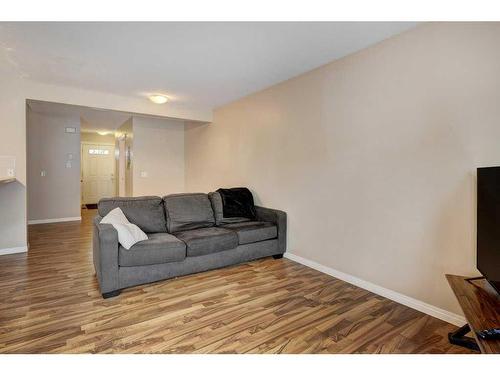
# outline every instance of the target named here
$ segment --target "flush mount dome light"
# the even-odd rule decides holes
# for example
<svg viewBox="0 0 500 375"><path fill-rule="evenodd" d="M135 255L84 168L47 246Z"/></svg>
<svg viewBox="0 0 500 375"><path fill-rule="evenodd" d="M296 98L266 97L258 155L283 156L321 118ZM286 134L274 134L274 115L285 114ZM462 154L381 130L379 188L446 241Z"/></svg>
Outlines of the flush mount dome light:
<svg viewBox="0 0 500 375"><path fill-rule="evenodd" d="M163 104L167 102L168 100L168 99L165 95L155 94L154 95L150 95L149 98L153 103L159 104Z"/></svg>
<svg viewBox="0 0 500 375"><path fill-rule="evenodd" d="M98 134L102 136L108 135L110 133L107 131L97 131Z"/></svg>

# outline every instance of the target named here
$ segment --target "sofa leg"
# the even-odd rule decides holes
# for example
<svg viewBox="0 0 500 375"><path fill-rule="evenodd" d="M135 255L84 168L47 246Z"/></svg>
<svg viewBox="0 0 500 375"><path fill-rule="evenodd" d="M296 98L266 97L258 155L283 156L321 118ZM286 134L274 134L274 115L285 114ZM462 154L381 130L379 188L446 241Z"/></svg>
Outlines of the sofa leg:
<svg viewBox="0 0 500 375"><path fill-rule="evenodd" d="M273 255L274 260L275 259L279 259L283 258L283 254L275 254L277 255Z"/></svg>
<svg viewBox="0 0 500 375"><path fill-rule="evenodd" d="M109 292L105 293L102 293L102 297L105 299L118 296L121 292L121 290L116 290L114 291Z"/></svg>

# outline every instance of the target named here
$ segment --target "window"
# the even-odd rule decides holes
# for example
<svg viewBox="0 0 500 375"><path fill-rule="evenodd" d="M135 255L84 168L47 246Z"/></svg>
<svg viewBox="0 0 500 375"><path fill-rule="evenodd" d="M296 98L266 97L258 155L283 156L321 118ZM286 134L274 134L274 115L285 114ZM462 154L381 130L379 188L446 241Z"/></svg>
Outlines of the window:
<svg viewBox="0 0 500 375"><path fill-rule="evenodd" d="M109 150L92 149L89 149L89 154L94 155L107 155L109 154Z"/></svg>

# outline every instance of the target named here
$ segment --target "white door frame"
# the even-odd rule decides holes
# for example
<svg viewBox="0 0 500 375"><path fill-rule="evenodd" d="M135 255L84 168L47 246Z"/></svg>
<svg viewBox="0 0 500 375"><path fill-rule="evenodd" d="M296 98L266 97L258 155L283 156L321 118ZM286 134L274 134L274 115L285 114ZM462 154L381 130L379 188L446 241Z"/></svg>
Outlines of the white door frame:
<svg viewBox="0 0 500 375"><path fill-rule="evenodd" d="M126 197L126 184L125 180L126 170L126 136L118 138L118 172L117 174L118 196L122 197Z"/></svg>
<svg viewBox="0 0 500 375"><path fill-rule="evenodd" d="M115 143L105 142L97 142L85 141L81 141L80 150L81 154L80 173L80 182L81 188L80 186L81 194L81 204L84 204L84 197L83 174L83 157L84 159L83 150L83 146L86 145L111 146L113 147L115 152L116 152L116 145ZM114 187L113 191L116 193L117 182L116 177L116 164L115 159L113 154L113 174L115 178L114 179Z"/></svg>

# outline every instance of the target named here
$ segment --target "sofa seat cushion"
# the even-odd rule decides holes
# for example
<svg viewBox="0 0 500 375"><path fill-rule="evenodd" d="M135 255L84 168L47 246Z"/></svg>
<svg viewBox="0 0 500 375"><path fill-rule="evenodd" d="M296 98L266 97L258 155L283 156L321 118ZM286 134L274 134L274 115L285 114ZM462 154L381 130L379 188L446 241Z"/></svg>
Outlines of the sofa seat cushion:
<svg viewBox="0 0 500 375"><path fill-rule="evenodd" d="M233 223L224 225L223 228L233 230L238 236L239 245L246 244L272 239L277 237L277 226L270 222L256 221L249 221L247 222Z"/></svg>
<svg viewBox="0 0 500 375"><path fill-rule="evenodd" d="M128 250L121 245L119 249L119 266L138 266L176 262L184 260L186 256L186 247L185 243L169 233L151 233L148 240L142 241L135 244Z"/></svg>
<svg viewBox="0 0 500 375"><path fill-rule="evenodd" d="M150 196L143 196L141 197L124 197L104 198L99 201L98 206L98 211L100 216L105 217L109 212L118 207L120 208L129 222L138 226L143 231L147 233L167 232L166 224L167 224L162 200L160 197Z"/></svg>
<svg viewBox="0 0 500 375"><path fill-rule="evenodd" d="M190 193L186 194L175 194L169 195L163 198L167 220L168 233L172 233L207 227L211 227L215 225L215 220L213 210L207 194L201 193Z"/></svg>
<svg viewBox="0 0 500 375"><path fill-rule="evenodd" d="M236 248L238 245L238 237L236 232L226 229L218 227L212 227L208 228L203 228L180 232L176 233L175 236L184 242L187 248L186 252L188 257L205 255Z"/></svg>

